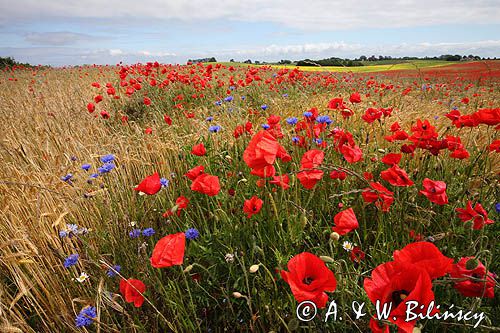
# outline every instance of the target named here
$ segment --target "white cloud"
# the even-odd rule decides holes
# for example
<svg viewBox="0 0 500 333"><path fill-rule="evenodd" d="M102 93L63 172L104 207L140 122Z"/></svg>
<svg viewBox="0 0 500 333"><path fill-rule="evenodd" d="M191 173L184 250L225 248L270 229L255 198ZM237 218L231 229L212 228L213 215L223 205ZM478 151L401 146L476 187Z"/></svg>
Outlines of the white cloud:
<svg viewBox="0 0 500 333"><path fill-rule="evenodd" d="M25 34L24 39L27 42L34 45L41 45L58 46L75 44L79 42L88 41L92 41L95 37L86 34L70 32L64 31L59 32L33 32Z"/></svg>
<svg viewBox="0 0 500 333"><path fill-rule="evenodd" d="M181 21L196 22L206 19L212 20L221 19L254 22L271 22L303 30L314 31L342 30L347 29L389 27L406 27L451 24L499 24L500 8L497 0L382 0L378 1L368 0L347 1L343 0L263 0L245 1L223 0L146 0L142 1L128 0L53 0L49 1L31 0L17 0L15 7L6 0L0 0L0 24L20 20L47 20L53 18L96 18L115 19L132 18L146 21L151 19L166 20L176 19Z"/></svg>

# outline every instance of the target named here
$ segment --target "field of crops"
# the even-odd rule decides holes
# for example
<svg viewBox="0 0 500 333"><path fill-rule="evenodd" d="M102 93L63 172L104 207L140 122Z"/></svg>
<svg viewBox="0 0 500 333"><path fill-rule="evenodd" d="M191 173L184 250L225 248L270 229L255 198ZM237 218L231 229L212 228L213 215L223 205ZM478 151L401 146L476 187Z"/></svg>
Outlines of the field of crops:
<svg viewBox="0 0 500 333"><path fill-rule="evenodd" d="M247 332L279 332L308 330L320 332L499 332L498 251L500 200L500 60L414 68L409 63L363 73L303 70L294 67L236 66L229 64L164 65L155 62L134 65L57 68L13 68L0 72L0 199L0 332ZM407 312L412 300L416 305L410 319Z"/></svg>

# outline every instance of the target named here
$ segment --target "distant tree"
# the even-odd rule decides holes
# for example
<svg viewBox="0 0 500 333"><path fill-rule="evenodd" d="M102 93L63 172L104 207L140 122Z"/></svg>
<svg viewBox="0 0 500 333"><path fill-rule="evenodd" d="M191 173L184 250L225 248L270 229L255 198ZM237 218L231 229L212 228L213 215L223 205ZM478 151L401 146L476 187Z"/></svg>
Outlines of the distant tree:
<svg viewBox="0 0 500 333"><path fill-rule="evenodd" d="M231 64L232 63L236 61L234 59L230 59Z"/></svg>
<svg viewBox="0 0 500 333"><path fill-rule="evenodd" d="M279 64L290 64L293 63L289 60L281 60L280 59Z"/></svg>
<svg viewBox="0 0 500 333"><path fill-rule="evenodd" d="M252 64L252 61L249 59L246 60L242 63L248 64Z"/></svg>
<svg viewBox="0 0 500 333"><path fill-rule="evenodd" d="M359 57L359 60L362 61L366 61L367 59L367 57L363 55Z"/></svg>
<svg viewBox="0 0 500 333"><path fill-rule="evenodd" d="M12 57L0 57L0 68L3 68L17 66L29 67L33 67L33 66L27 63L22 63L15 61L16 60Z"/></svg>
<svg viewBox="0 0 500 333"><path fill-rule="evenodd" d="M256 59L255 64L260 64L260 61L257 61Z"/></svg>

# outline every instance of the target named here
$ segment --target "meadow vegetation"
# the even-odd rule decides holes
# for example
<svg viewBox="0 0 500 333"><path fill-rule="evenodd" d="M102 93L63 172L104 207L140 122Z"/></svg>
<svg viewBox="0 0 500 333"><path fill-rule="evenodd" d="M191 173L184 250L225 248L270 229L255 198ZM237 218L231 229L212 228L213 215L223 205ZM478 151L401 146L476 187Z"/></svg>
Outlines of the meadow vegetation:
<svg viewBox="0 0 500 333"><path fill-rule="evenodd" d="M425 258L413 259L393 271L407 279L432 279L425 296L432 294L438 304L486 313L478 331L499 331L498 267L499 161L499 62L491 61L468 72L466 66L429 73L415 63L348 68L346 73L302 70L286 66L234 66L227 64L97 66L46 69L24 68L0 72L0 153L2 164L0 175L0 332L94 331L99 332L201 332L236 331L275 332L299 330L365 332L375 328L370 320L375 311L369 284L375 268L397 259L397 252L412 244L426 243ZM324 295L338 303L342 320L324 322L320 316L308 322L297 320L296 308L301 298L292 289L290 260L307 251L322 260L312 269L317 273L326 268L333 273L337 284L315 292L315 304L321 308ZM420 320L412 324L426 332L471 332L471 322ZM365 302L366 316L356 320L350 310L352 301ZM158 256L152 252L162 238L174 235ZM480 269L474 277L455 272L466 263L469 270ZM203 166L202 175L185 175L197 166ZM262 144L265 163L253 149ZM386 322L394 332L400 326L402 322ZM431 267L443 268L439 274L426 271ZM301 281L308 286L315 277L311 275ZM167 251L176 259L165 264ZM475 293L463 291L465 281ZM347 217L351 227L340 228Z"/></svg>

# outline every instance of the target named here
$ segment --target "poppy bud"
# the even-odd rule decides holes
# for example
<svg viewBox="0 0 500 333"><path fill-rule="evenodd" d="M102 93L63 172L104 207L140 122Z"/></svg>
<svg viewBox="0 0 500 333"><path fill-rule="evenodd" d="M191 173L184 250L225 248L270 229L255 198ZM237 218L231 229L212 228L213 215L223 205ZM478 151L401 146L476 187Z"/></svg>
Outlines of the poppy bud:
<svg viewBox="0 0 500 333"><path fill-rule="evenodd" d="M237 292L233 292L233 294L232 295L236 298L241 298L243 295L241 293Z"/></svg>
<svg viewBox="0 0 500 333"><path fill-rule="evenodd" d="M320 256L320 258L323 262L328 263L333 263L334 261L334 259L328 256Z"/></svg>
<svg viewBox="0 0 500 333"><path fill-rule="evenodd" d="M479 263L477 259L473 258L474 259L470 259L466 262L465 266L467 270L472 270L476 269Z"/></svg>
<svg viewBox="0 0 500 333"><path fill-rule="evenodd" d="M256 273L259 269L259 265L257 264L252 265L249 269L250 274L251 273Z"/></svg>
<svg viewBox="0 0 500 333"><path fill-rule="evenodd" d="M190 272L193 268L194 266L192 265L190 265L186 267L183 271L185 273L186 273Z"/></svg>
<svg viewBox="0 0 500 333"><path fill-rule="evenodd" d="M334 241L338 241L340 237L340 235L336 232L332 232L330 235L330 239Z"/></svg>
<svg viewBox="0 0 500 333"><path fill-rule="evenodd" d="M307 224L308 220L306 216L307 215L302 215L301 218L301 222L302 228L306 228L305 227Z"/></svg>

